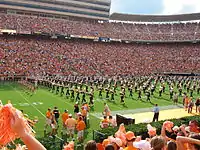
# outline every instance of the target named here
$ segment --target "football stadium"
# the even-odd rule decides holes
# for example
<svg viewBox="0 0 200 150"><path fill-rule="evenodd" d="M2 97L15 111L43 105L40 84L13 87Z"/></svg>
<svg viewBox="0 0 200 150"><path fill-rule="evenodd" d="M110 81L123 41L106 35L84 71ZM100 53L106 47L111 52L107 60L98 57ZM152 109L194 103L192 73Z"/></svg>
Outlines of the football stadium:
<svg viewBox="0 0 200 150"><path fill-rule="evenodd" d="M0 128L0 149L5 150L15 149L20 150L109 150L200 150L200 145L200 93L200 13L165 15L110 13L111 4L115 1L107 0L0 0Z"/></svg>

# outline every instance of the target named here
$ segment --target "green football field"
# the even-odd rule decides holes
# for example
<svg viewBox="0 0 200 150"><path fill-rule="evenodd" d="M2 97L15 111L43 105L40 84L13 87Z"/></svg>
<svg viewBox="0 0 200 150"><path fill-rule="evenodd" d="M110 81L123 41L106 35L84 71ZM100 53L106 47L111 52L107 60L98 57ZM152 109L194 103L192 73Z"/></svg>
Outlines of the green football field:
<svg viewBox="0 0 200 150"><path fill-rule="evenodd" d="M0 98L5 105L9 99L14 106L20 110L24 110L24 113L28 115L30 119L33 119L36 115L40 121L36 125L34 129L38 138L44 136L44 132L45 114L48 108L52 108L52 110L54 106L57 106L61 113L66 109L73 114L73 112L75 101L65 97L65 95L61 96L54 93L50 92L47 88L41 87L33 94L31 94L25 90L20 86L16 83L12 82L8 82L2 83L1 81L0 86ZM91 114L98 112L101 113L103 110L103 105L105 101L106 101L112 111L117 111L121 110L121 114L123 114L123 110L154 107L152 105L156 103L160 106L173 105L172 100L169 100L169 93L167 85L165 94L160 98L158 94L158 87L151 98L152 103L146 102L146 96L142 93L142 100L137 100L138 94L134 92L133 98L128 97L129 93L127 89L125 101L125 105L120 104L120 98L119 94L120 90L119 86L117 90L117 94L115 97L115 102L111 102L107 100L98 98L98 92L99 91L95 90L94 99L95 100L94 105L94 111L90 113L89 117L90 119L90 126L87 130L86 140L92 139L92 131L99 128L100 119ZM193 93L194 97L197 97L196 92ZM181 102L183 98L179 97L179 102ZM60 129L59 127L58 135L60 138ZM90 100L88 96L86 96L86 100ZM103 97L105 97L105 93L103 93ZM82 96L80 94L80 99ZM59 122L61 123L61 118Z"/></svg>

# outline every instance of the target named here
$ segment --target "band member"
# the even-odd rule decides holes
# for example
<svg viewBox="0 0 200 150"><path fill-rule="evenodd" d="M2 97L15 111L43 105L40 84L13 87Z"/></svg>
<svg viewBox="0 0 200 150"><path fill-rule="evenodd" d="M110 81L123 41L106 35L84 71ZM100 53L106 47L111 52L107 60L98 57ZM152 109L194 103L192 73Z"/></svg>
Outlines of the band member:
<svg viewBox="0 0 200 150"><path fill-rule="evenodd" d="M66 97L70 96L70 93L69 86L66 86Z"/></svg>
<svg viewBox="0 0 200 150"><path fill-rule="evenodd" d="M106 99L109 99L109 88L105 88L106 94Z"/></svg>
<svg viewBox="0 0 200 150"><path fill-rule="evenodd" d="M129 97L132 97L133 95L133 91L132 86L131 84L128 88L129 92Z"/></svg>
<svg viewBox="0 0 200 150"><path fill-rule="evenodd" d="M147 99L147 101L150 101L150 92L148 90L146 93Z"/></svg>
<svg viewBox="0 0 200 150"><path fill-rule="evenodd" d="M110 89L111 97L111 101L114 101L114 93L115 95L114 90L115 89L111 90Z"/></svg>
<svg viewBox="0 0 200 150"><path fill-rule="evenodd" d="M179 91L179 96L183 95L182 94L182 89L181 84L178 89Z"/></svg>
<svg viewBox="0 0 200 150"><path fill-rule="evenodd" d="M141 99L141 89L138 89L138 99Z"/></svg>
<svg viewBox="0 0 200 150"><path fill-rule="evenodd" d="M170 98L172 101L174 90L173 92L173 87L170 87L170 92L169 90L170 94Z"/></svg>
<svg viewBox="0 0 200 150"><path fill-rule="evenodd" d="M165 93L165 83L163 81L162 86L162 92Z"/></svg>
<svg viewBox="0 0 200 150"><path fill-rule="evenodd" d="M85 88L86 92L88 92L88 85L86 85Z"/></svg>
<svg viewBox="0 0 200 150"><path fill-rule="evenodd" d="M64 84L62 82L61 89L61 97L64 93Z"/></svg>
<svg viewBox="0 0 200 150"><path fill-rule="evenodd" d="M60 85L58 84L56 84L57 88L56 89L56 94L60 93L59 92L59 89Z"/></svg>
<svg viewBox="0 0 200 150"><path fill-rule="evenodd" d="M89 103L93 104L94 102L94 94L92 93L89 94L89 99L90 99Z"/></svg>
<svg viewBox="0 0 200 150"><path fill-rule="evenodd" d="M99 87L99 97L102 98L102 94L103 88L101 84Z"/></svg>
<svg viewBox="0 0 200 150"><path fill-rule="evenodd" d="M80 93L78 88L76 91L77 95L76 96L76 102L79 102L80 100Z"/></svg>
<svg viewBox="0 0 200 150"><path fill-rule="evenodd" d="M152 84L151 89L151 94L152 96L155 90L155 86L156 85Z"/></svg>
<svg viewBox="0 0 200 150"><path fill-rule="evenodd" d="M75 92L73 88L71 90L71 97L69 98L74 99L75 98L74 94Z"/></svg>
<svg viewBox="0 0 200 150"><path fill-rule="evenodd" d="M82 93L82 102L80 103L85 103L86 101L85 96L86 98L86 94L84 90Z"/></svg>
<svg viewBox="0 0 200 150"><path fill-rule="evenodd" d="M120 93L120 95L121 101L119 102L124 103L125 103L124 99L125 95L125 92L124 91L126 90L122 89Z"/></svg>
<svg viewBox="0 0 200 150"><path fill-rule="evenodd" d="M159 97L161 97L162 96L163 88L164 87L160 86L159 93Z"/></svg>

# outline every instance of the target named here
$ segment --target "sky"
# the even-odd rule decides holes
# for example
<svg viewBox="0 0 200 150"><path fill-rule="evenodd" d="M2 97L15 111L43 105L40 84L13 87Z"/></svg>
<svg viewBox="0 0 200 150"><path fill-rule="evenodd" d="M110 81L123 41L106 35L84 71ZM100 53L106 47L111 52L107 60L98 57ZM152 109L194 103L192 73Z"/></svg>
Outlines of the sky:
<svg viewBox="0 0 200 150"><path fill-rule="evenodd" d="M200 12L200 0L111 0L111 8L110 13L112 14L113 12L129 14L142 14L161 15L167 15L178 14L191 13L195 13Z"/></svg>

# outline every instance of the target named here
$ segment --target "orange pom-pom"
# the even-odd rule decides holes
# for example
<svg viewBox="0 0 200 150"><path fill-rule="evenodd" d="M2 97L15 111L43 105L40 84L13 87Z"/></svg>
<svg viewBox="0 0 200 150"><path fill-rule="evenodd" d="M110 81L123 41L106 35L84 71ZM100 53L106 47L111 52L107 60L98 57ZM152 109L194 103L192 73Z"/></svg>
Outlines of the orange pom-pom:
<svg viewBox="0 0 200 150"><path fill-rule="evenodd" d="M147 125L148 133L150 136L155 136L156 134L156 128L151 126L150 124Z"/></svg>
<svg viewBox="0 0 200 150"><path fill-rule="evenodd" d="M10 142L15 140L15 139L20 137L12 130L11 126L11 122L14 117L14 113L15 114L20 115L18 116L23 117L23 114L18 110L13 107L11 103L7 104L0 108L0 145L4 145L3 146ZM32 131L32 130L28 125L27 121L24 118L23 122L24 120L24 129L28 132L26 133L31 133Z"/></svg>
<svg viewBox="0 0 200 150"><path fill-rule="evenodd" d="M165 121L163 124L166 130L170 132L172 131L172 127L174 126L174 123L170 121Z"/></svg>

